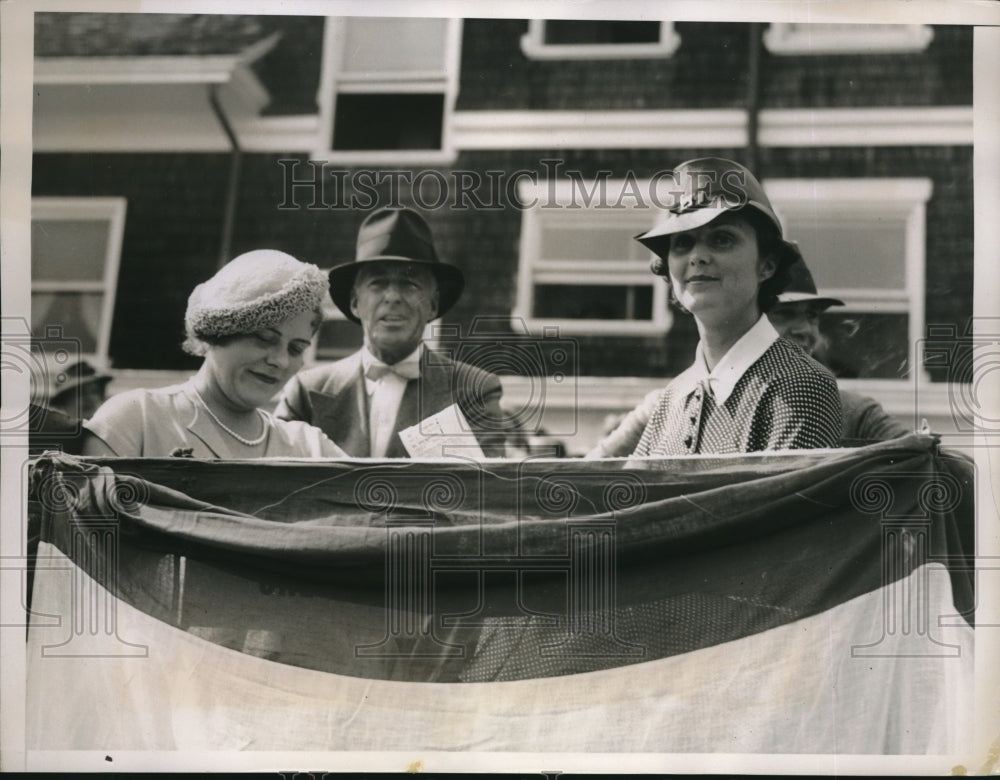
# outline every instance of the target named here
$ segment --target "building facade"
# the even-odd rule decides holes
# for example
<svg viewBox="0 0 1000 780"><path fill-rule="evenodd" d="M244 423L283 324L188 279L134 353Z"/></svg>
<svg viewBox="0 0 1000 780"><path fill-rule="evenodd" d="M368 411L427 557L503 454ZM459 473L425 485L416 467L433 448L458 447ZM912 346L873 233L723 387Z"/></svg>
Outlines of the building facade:
<svg viewBox="0 0 1000 780"><path fill-rule="evenodd" d="M197 366L180 349L187 294L228 259L251 248L274 247L326 268L352 258L355 232L368 209L398 202L424 211L443 257L463 269L468 284L460 302L428 333L438 344L501 375L511 410L538 410L523 418L582 451L595 441L605 416L625 410L690 363L697 337L692 320L667 305L665 284L648 272L649 256L631 237L655 223L664 205L664 179L681 160L708 155L739 159L759 175L791 238L799 242L820 288L848 304L825 315L824 328L844 383L879 399L906 423L928 418L935 430L952 430L955 381L968 381L959 353L973 312L972 29L967 27L641 21L217 16L46 13L36 15L32 281L32 327L57 324L91 356L116 370L116 388L169 381ZM361 332L332 309L312 359L331 359L357 348Z"/></svg>

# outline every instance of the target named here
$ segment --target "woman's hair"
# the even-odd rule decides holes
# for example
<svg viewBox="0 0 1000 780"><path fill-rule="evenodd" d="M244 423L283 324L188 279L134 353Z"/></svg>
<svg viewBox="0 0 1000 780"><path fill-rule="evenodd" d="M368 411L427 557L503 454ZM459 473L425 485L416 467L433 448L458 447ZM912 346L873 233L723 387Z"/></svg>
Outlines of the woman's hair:
<svg viewBox="0 0 1000 780"><path fill-rule="evenodd" d="M756 239L758 254L761 259L770 257L775 265L775 272L768 278L761 282L758 289L757 304L761 313L765 313L777 303L777 296L786 288L790 281L789 268L794 258L794 254L780 236L777 228L771 220L754 207L738 209L734 213L747 221L754 231ZM680 310L688 313L676 298L670 278L667 258L657 256L651 262L650 266L653 273L666 279L668 286L668 298L671 305Z"/></svg>
<svg viewBox="0 0 1000 780"><path fill-rule="evenodd" d="M196 356L205 356L210 346L223 346L252 334L248 333L238 333L223 335L203 335L189 334L183 342L181 346L185 353ZM322 308L318 305L313 311L314 316L311 324L313 336L317 332L324 319Z"/></svg>

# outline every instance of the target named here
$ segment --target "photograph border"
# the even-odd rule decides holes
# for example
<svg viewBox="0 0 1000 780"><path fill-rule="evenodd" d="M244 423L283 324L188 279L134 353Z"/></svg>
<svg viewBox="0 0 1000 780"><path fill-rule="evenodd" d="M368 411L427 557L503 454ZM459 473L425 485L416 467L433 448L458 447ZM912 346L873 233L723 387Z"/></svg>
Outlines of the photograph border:
<svg viewBox="0 0 1000 780"><path fill-rule="evenodd" d="M997 484L1000 437L984 426L975 446L977 481L977 553L982 565L977 573L976 690L976 732L970 753L952 756L789 756L730 754L683 754L359 753L351 752L269 753L115 753L112 766L102 751L26 751L23 701L26 695L24 629L19 583L25 558L24 498L27 494L27 432L4 430L0 455L2 510L0 517L0 568L4 586L0 590L0 657L3 707L0 711L0 751L4 770L101 771L186 770L291 772L316 770L407 771L420 761L420 771L455 772L692 773L941 774L962 768L973 774L996 772L1000 745L1000 663L1000 602L1000 524L998 520ZM290 0L277 8L263 0L239 3L154 0L6 0L0 4L0 301L4 323L18 319L29 322L32 122L33 12L200 13L287 15L444 16L514 18L579 18L579 6L570 2L513 2L488 10L471 1L443 0L398 4L384 0L378 3ZM1000 340L1000 263L995 262L1000 241L1000 98L995 80L1000 68L1000 9L970 0L950 3L893 1L877 5L858 2L723 2L713 6L708 20L704 2L631 2L626 5L603 0L586 5L599 18L657 18L667 12L677 21L853 22L976 25L974 40L974 137L975 269L973 307L975 335ZM981 365L976 397L984 400L981 420L1000 420L1000 372ZM4 369L0 405L5 410L28 408L29 377Z"/></svg>

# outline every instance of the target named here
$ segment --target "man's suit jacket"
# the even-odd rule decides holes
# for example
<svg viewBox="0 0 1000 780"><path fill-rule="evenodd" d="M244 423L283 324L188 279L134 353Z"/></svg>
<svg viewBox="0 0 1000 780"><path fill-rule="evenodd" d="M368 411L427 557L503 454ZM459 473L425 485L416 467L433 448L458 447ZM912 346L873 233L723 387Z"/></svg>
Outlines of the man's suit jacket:
<svg viewBox="0 0 1000 780"><path fill-rule="evenodd" d="M504 457L503 418L499 403L502 392L500 381L495 375L424 348L420 377L407 383L385 457L410 457L398 436L399 432L457 402L487 457ZM359 351L339 361L305 370L291 379L284 389L275 414L282 419L303 421L319 427L351 457L370 457L368 400Z"/></svg>

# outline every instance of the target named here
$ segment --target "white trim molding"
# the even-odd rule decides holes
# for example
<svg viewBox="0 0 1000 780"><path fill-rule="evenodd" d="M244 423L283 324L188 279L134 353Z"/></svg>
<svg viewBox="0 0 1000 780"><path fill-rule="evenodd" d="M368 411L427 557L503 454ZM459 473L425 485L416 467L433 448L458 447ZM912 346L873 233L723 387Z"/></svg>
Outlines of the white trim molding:
<svg viewBox="0 0 1000 780"><path fill-rule="evenodd" d="M582 148L741 148L748 143L746 112L739 109L600 111L457 111L452 118L453 147L460 150ZM759 141L762 146L814 147L823 146L895 146L972 145L973 135L973 108L969 106L950 107L799 109L767 109L760 113Z"/></svg>
<svg viewBox="0 0 1000 780"><path fill-rule="evenodd" d="M232 115L244 151L302 153L341 164L449 164L460 151L570 148L601 149L743 148L748 141L746 112L736 109L617 111L456 111L444 128L446 149L436 150L333 152L322 150L325 128L320 116L260 117L245 109ZM150 97L148 86L98 85L89 90L86 104L71 112L73 96L55 95L38 103L66 113L36 114L35 150L40 151L222 151L230 148L216 120L210 115L204 93L195 93L190 82L158 85L155 90L187 89L189 96L161 93L156 105L169 105L173 110L159 121L154 110L142 108ZM760 112L759 144L769 147L884 146L972 146L973 114L972 106L875 109L771 109ZM101 101L99 90L117 88L116 97ZM189 102L197 118L177 116ZM41 90L69 90L71 84L45 85ZM227 83L223 97L235 86Z"/></svg>
<svg viewBox="0 0 1000 780"><path fill-rule="evenodd" d="M93 85L98 84L207 84L228 82L240 61L239 56L145 56L123 57L82 57L37 57L34 63L34 84L39 85L64 84Z"/></svg>
<svg viewBox="0 0 1000 780"><path fill-rule="evenodd" d="M898 146L973 145L973 106L950 107L875 108L766 109L760 112L759 141L762 146L814 147L827 146Z"/></svg>
<svg viewBox="0 0 1000 780"><path fill-rule="evenodd" d="M489 149L624 148L743 147L747 144L746 113L737 109L711 109L705 110L579 111L458 111L452 118L453 146L465 150Z"/></svg>
<svg viewBox="0 0 1000 780"><path fill-rule="evenodd" d="M862 54L916 52L925 50L933 38L933 30L930 26L915 24L907 25L883 24L772 23L763 35L764 46L774 55Z"/></svg>
<svg viewBox="0 0 1000 780"><path fill-rule="evenodd" d="M545 26L547 19L531 19L529 23L529 30L520 39L521 50L529 59L542 60L586 60L607 59L664 58L672 56L680 44L680 37L675 31L672 21L651 19L642 21L660 22L660 34L659 41L652 43L628 43L606 44L601 43L581 44L551 44L545 42Z"/></svg>
<svg viewBox="0 0 1000 780"><path fill-rule="evenodd" d="M249 65L277 43L277 36L272 36L233 56L95 57L35 58L35 93L32 143L36 152L81 151L134 152L153 151L228 151L232 147L211 107L208 91L218 89L218 99L235 127L245 127L254 120L267 123L258 116L270 96Z"/></svg>

